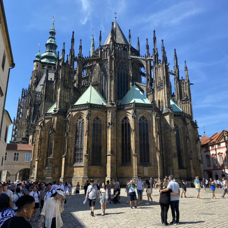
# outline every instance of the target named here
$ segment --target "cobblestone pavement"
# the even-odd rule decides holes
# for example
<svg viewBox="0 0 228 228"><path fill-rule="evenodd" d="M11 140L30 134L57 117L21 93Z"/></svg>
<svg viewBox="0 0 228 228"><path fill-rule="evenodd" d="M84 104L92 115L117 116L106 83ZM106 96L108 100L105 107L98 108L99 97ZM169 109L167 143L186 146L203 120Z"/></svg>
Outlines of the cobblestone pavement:
<svg viewBox="0 0 228 228"><path fill-rule="evenodd" d="M144 190L143 199L143 203L139 204L137 209L131 209L127 203L126 205L126 194L125 189L121 189L121 199L119 204L107 204L106 212L106 216L101 216L100 203L96 202L95 217L91 217L88 203L83 206L84 194L80 194L79 196L72 196L70 200L67 196L68 201L62 214L64 228L89 227L139 227L161 227L159 199L159 194L158 189L153 189L152 197L154 201L151 205L146 205L146 193ZM217 199L211 199L212 195L208 188L206 193L201 190L201 199L196 199L196 190L193 188L187 188L187 198L180 198L180 225L175 227L217 227L215 228L224 227L222 228L228 227L227 219L228 209L228 195L224 200L221 196L224 190L220 189L216 189L216 195ZM171 208L168 213L168 222L171 222ZM33 228L37 228L39 223L32 222Z"/></svg>

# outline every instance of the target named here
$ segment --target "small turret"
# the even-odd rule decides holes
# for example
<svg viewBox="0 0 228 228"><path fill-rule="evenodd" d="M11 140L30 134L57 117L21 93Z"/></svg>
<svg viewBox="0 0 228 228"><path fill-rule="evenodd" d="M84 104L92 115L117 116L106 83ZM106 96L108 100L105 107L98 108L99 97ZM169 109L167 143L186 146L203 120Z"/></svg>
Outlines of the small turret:
<svg viewBox="0 0 228 228"><path fill-rule="evenodd" d="M163 63L167 63L167 58L165 49L164 45L164 41L162 38L162 61Z"/></svg>
<svg viewBox="0 0 228 228"><path fill-rule="evenodd" d="M99 43L99 47L101 47L102 37L101 31L100 30Z"/></svg>
<svg viewBox="0 0 228 228"><path fill-rule="evenodd" d="M92 57L94 53L95 48L94 41L94 34L92 34L91 46L90 51L90 57Z"/></svg>
<svg viewBox="0 0 228 228"><path fill-rule="evenodd" d="M155 66L158 62L158 56L157 43L155 31L154 29L153 34L153 46L154 44L153 53L153 59Z"/></svg>
<svg viewBox="0 0 228 228"><path fill-rule="evenodd" d="M65 41L63 44L62 52L61 61L61 65L65 60Z"/></svg>
<svg viewBox="0 0 228 228"><path fill-rule="evenodd" d="M75 54L74 47L74 30L72 33L71 43L70 56L69 55L70 65L73 66L74 64L74 60L75 56L74 52Z"/></svg>
<svg viewBox="0 0 228 228"><path fill-rule="evenodd" d="M129 30L129 58L131 55L131 30Z"/></svg>
<svg viewBox="0 0 228 228"><path fill-rule="evenodd" d="M188 70L187 65L185 60L185 77L188 82L189 80Z"/></svg>
<svg viewBox="0 0 228 228"><path fill-rule="evenodd" d="M78 56L81 57L82 57L82 40L80 39L79 52Z"/></svg>
<svg viewBox="0 0 228 228"><path fill-rule="evenodd" d="M146 40L146 54L148 58L149 56L149 50L148 37Z"/></svg>
<svg viewBox="0 0 228 228"><path fill-rule="evenodd" d="M140 45L139 36L137 39L137 49L139 53L140 56Z"/></svg>

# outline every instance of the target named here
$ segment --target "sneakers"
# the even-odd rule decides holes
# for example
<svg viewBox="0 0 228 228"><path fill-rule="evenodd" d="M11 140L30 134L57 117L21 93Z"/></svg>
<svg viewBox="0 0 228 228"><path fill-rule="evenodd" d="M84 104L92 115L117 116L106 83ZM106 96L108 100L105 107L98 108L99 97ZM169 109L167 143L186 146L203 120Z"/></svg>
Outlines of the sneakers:
<svg viewBox="0 0 228 228"><path fill-rule="evenodd" d="M91 216L94 217L94 212L91 211Z"/></svg>
<svg viewBox="0 0 228 228"><path fill-rule="evenodd" d="M137 206L134 207L137 208Z"/></svg>
<svg viewBox="0 0 228 228"><path fill-rule="evenodd" d="M173 221L168 224L170 225L176 225L176 222L173 222Z"/></svg>
<svg viewBox="0 0 228 228"><path fill-rule="evenodd" d="M104 216L104 212L102 212L101 215Z"/></svg>

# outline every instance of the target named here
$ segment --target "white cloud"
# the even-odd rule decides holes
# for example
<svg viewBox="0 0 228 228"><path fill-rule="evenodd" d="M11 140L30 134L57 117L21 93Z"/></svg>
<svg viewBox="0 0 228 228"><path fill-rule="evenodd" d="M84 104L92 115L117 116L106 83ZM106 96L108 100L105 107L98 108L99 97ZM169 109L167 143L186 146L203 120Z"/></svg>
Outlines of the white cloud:
<svg viewBox="0 0 228 228"><path fill-rule="evenodd" d="M86 23L90 17L90 16L92 9L91 2L88 0L80 0L80 1L82 5L83 17L84 18L80 20L81 24L83 25L87 24Z"/></svg>

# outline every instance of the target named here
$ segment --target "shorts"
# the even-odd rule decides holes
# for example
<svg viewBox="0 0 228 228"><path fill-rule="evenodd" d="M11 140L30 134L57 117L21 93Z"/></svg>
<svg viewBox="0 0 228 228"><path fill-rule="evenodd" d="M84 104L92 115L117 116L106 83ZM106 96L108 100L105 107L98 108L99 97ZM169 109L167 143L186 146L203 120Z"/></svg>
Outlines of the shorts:
<svg viewBox="0 0 228 228"><path fill-rule="evenodd" d="M100 199L100 203L106 203L106 198L105 197L101 197Z"/></svg>
<svg viewBox="0 0 228 228"><path fill-rule="evenodd" d="M136 201L137 200L136 193L135 192L131 192L130 194L129 192L130 200L131 201Z"/></svg>
<svg viewBox="0 0 228 228"><path fill-rule="evenodd" d="M96 200L97 199L88 199L89 201L89 206L92 207L93 206L94 208Z"/></svg>
<svg viewBox="0 0 228 228"><path fill-rule="evenodd" d="M150 194L152 191L152 189L150 188L147 189L147 194Z"/></svg>
<svg viewBox="0 0 228 228"><path fill-rule="evenodd" d="M39 208L39 203L35 203L35 209Z"/></svg>
<svg viewBox="0 0 228 228"><path fill-rule="evenodd" d="M200 188L196 188L197 192L200 192Z"/></svg>
<svg viewBox="0 0 228 228"><path fill-rule="evenodd" d="M44 202L44 200L41 200L40 207L41 208L43 208Z"/></svg>
<svg viewBox="0 0 228 228"><path fill-rule="evenodd" d="M187 191L186 187L182 187L182 192L186 192Z"/></svg>
<svg viewBox="0 0 228 228"><path fill-rule="evenodd" d="M79 190L76 190L77 195L79 192Z"/></svg>
<svg viewBox="0 0 228 228"><path fill-rule="evenodd" d="M141 196L142 194L142 190L139 190L137 189L138 196Z"/></svg>

